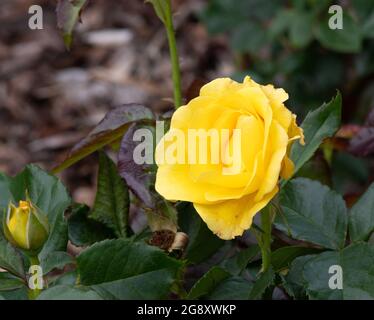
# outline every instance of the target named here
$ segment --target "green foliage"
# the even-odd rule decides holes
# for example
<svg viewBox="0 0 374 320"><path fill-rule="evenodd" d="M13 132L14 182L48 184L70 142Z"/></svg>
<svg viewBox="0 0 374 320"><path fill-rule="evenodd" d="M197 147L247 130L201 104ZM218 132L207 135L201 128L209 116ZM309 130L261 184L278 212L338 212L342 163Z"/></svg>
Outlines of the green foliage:
<svg viewBox="0 0 374 320"><path fill-rule="evenodd" d="M159 249L140 242L133 242L129 240L117 239L119 240L107 240L96 244L82 252L77 259L80 283L87 286L91 286L96 292L107 297L118 299L156 299L165 298L170 291L171 286L177 279L183 263L168 256Z"/></svg>
<svg viewBox="0 0 374 320"><path fill-rule="evenodd" d="M365 194L361 196L357 203L350 209L349 222L349 231L350 237L353 242L360 241L365 241L369 240L370 236L374 230L374 200L374 183L368 189Z"/></svg>
<svg viewBox="0 0 374 320"><path fill-rule="evenodd" d="M127 237L129 206L129 195L126 183L122 179L119 175L115 164L105 153L101 152L99 154L99 168L96 197L93 209L90 215L91 218L102 223L113 230L117 237Z"/></svg>
<svg viewBox="0 0 374 320"><path fill-rule="evenodd" d="M167 19L168 15L167 13L169 9L170 11L170 4L169 0L146 0L145 2L151 3L153 5L155 12L161 21L165 24L167 23Z"/></svg>
<svg viewBox="0 0 374 320"><path fill-rule="evenodd" d="M5 272L1 272L3 273L0 273L0 295L2 291L9 291L19 289L23 287L24 286L24 282L20 279L11 275L11 274Z"/></svg>
<svg viewBox="0 0 374 320"><path fill-rule="evenodd" d="M202 278L197 281L190 291L188 295L188 299L196 299L205 296L209 294L223 281L230 277L230 273L222 268L220 267L214 267L208 271Z"/></svg>
<svg viewBox="0 0 374 320"><path fill-rule="evenodd" d="M28 287L24 286L18 289L5 291L1 291L0 296L0 300L28 300L27 289L27 288Z"/></svg>
<svg viewBox="0 0 374 320"><path fill-rule="evenodd" d="M349 246L338 252L326 252L321 254L310 260L304 265L302 274L306 282L307 293L311 299L345 299L349 300L356 299L374 299L374 284L373 280L374 264L374 247L366 243L360 243ZM339 266L342 268L343 282L343 287L339 290L332 290L329 286L331 274L329 270L331 266Z"/></svg>
<svg viewBox="0 0 374 320"><path fill-rule="evenodd" d="M68 218L68 229L69 239L74 245L79 246L86 246L106 239L115 237L113 231L107 227L103 224L94 220L89 217L90 209L87 205L74 205Z"/></svg>
<svg viewBox="0 0 374 320"><path fill-rule="evenodd" d="M349 55L370 54L369 49L373 39L374 11L373 4L369 1L354 0L344 1L321 0L317 1L296 1L278 0L274 1L240 0L233 1L223 0L209 0L199 17L212 35L221 34L227 34L230 46L236 57L238 70L237 77L241 81L244 75L249 74L259 82L268 83L275 83L286 90L290 95L289 106L301 115L305 115L308 110L315 108L332 95L336 89L342 90L347 87L347 82L354 84L356 80L362 80L358 66L353 67L349 62ZM329 29L329 20L335 21L336 11L329 13L330 5L342 5L342 13L343 29ZM367 71L370 62L359 59Z"/></svg>
<svg viewBox="0 0 374 320"><path fill-rule="evenodd" d="M0 267L15 275L19 277L24 278L25 274L23 268L23 261L21 256L20 255L13 246L0 236Z"/></svg>
<svg viewBox="0 0 374 320"><path fill-rule="evenodd" d="M329 17L326 17L318 27L316 30L316 37L321 44L326 48L339 52L348 53L356 53L361 50L362 42L362 35L361 30L359 26L352 17L348 14L343 14L343 29L339 29L333 30L329 28L328 21Z"/></svg>
<svg viewBox="0 0 374 320"><path fill-rule="evenodd" d="M296 299L344 299L373 298L373 245L368 241L373 231L373 186L348 210L341 195L318 181L300 177L284 181L274 208L279 209L274 222L275 227L283 233L283 237L292 237L297 245L286 245L274 238L273 244L277 249L273 249L269 259L272 266L260 272L260 247L256 245L243 246L236 242L226 242L216 237L206 226L191 203L181 202L174 206L158 196L154 191L155 166L150 164L136 167L133 158L134 149L138 146L132 139L135 130L139 128L150 128L152 137L145 143L154 145L154 123L142 121L131 125L122 139L118 166L101 151L99 158L98 189L93 210L85 205L75 204L69 207L71 201L64 187L59 180L33 165L29 166L14 178L0 174L0 189L3 195L0 202L3 209L7 207L8 201L17 201L26 197L26 189L32 201L48 215L52 231L49 239L38 256L48 288L42 291L38 298L42 300L49 299L165 299L174 294L181 298L196 299L271 299L275 287L283 287L290 297ZM297 169L305 168L322 141L335 133L340 124L341 98L339 94L334 99L308 115L303 123L306 140L304 148L296 144L291 154ZM2 299L26 299L33 296L26 286L26 271L30 263L28 256L0 237L0 267L8 271L0 274L0 290ZM187 234L189 241L187 247L181 247L179 253L163 251L155 246L150 246L147 241L152 235L147 229L130 237L129 212L129 191L126 185L142 201L141 210L149 208L148 221L151 230L179 230ZM332 264L343 268L344 290L332 290L328 285L332 275L329 271ZM187 293L183 278L191 266L206 270ZM85 248L76 258L66 252L67 236L73 243ZM254 232L261 234L265 231L258 228ZM160 206L161 199L168 208Z"/></svg>
<svg viewBox="0 0 374 320"><path fill-rule="evenodd" d="M293 260L294 260L298 257L320 252L321 250L314 248L299 246L286 246L278 249L272 252L271 261L274 270L278 272L288 268Z"/></svg>
<svg viewBox="0 0 374 320"><path fill-rule="evenodd" d="M46 290L42 292L38 298L38 300L102 300L101 296L93 290L83 287L77 287L70 285L71 286L65 285L57 285Z"/></svg>
<svg viewBox="0 0 374 320"><path fill-rule="evenodd" d="M374 290L373 271L374 248L372 244L363 242L360 240L368 240L373 228L372 223L373 209L372 185L350 210L349 219L349 228L351 240L357 243L346 246L347 218L345 205L340 196L317 182L302 178L298 178L289 182L282 191L280 198L280 203L282 207L287 225L278 218L275 223L276 227L284 231L291 230L291 235L295 238L312 242L326 248L334 249L334 251L328 251L313 255L307 254L319 252L311 248L303 248L305 252L299 251L303 256L296 258L290 265L289 270L285 269L287 274L283 279L283 286L290 295L298 300L307 297L314 299L373 299ZM342 288L332 289L330 284L335 271L330 268L336 266L342 270ZM296 250L295 255L300 248L285 247L273 252L273 264L277 264L283 257L275 257L282 251L293 255L292 251Z"/></svg>
<svg viewBox="0 0 374 320"><path fill-rule="evenodd" d="M246 268L250 261L254 259L259 253L260 251L260 247L256 245L254 245L240 251L236 254L233 256L222 261L221 266L231 274L234 275L240 275Z"/></svg>
<svg viewBox="0 0 374 320"><path fill-rule="evenodd" d="M321 143L325 138L333 136L339 128L341 119L341 96L339 92L336 97L329 102L324 104L319 108L309 113L304 120L301 126L303 128L306 143L306 147L296 144L292 147L291 158L295 165L295 173L311 158Z"/></svg>
<svg viewBox="0 0 374 320"><path fill-rule="evenodd" d="M231 46L239 52L256 52L262 48L266 41L266 34L263 30L258 28L255 23L249 21L244 23L238 27L233 34L231 41ZM252 36L248 38L248 35Z"/></svg>
<svg viewBox="0 0 374 320"><path fill-rule="evenodd" d="M181 263L169 257L158 248L135 242L128 240L117 239L119 240L108 240L95 244L80 254L77 260L80 277L80 282L85 285L90 285L113 281L153 271L156 265L158 269L169 269L174 275L181 266Z"/></svg>
<svg viewBox="0 0 374 320"><path fill-rule="evenodd" d="M212 268L201 278L197 281L188 294L188 299L194 299L201 298L215 300L245 300L249 299L251 300L260 299L264 294L266 289L273 284L275 274L271 267L266 272L259 274L256 278L251 281L248 280L244 277L233 274L218 266Z"/></svg>
<svg viewBox="0 0 374 320"><path fill-rule="evenodd" d="M292 46L296 48L304 48L310 44L313 39L313 24L315 17L314 13L296 9L289 11L290 16L287 17L290 19L289 31L289 35L290 41Z"/></svg>
<svg viewBox="0 0 374 320"><path fill-rule="evenodd" d="M232 276L219 283L209 295L208 298L210 300L247 300L250 295L253 288L253 283L247 280L242 277L236 276Z"/></svg>
<svg viewBox="0 0 374 320"><path fill-rule="evenodd" d="M285 277L283 277L283 282L282 284L285 289L289 295L295 299L300 299L304 300L307 298L306 294L306 290L307 284L302 274L305 264L312 259L315 255L307 255L305 256L301 256L297 258L292 262L290 266L289 271Z"/></svg>
<svg viewBox="0 0 374 320"><path fill-rule="evenodd" d="M216 251L224 245L224 241L220 239L209 230L194 208L192 204L183 202L177 206L178 211L179 225L182 231L186 233L189 237L189 243L185 252L186 258L193 263L200 263L212 256Z"/></svg>
<svg viewBox="0 0 374 320"><path fill-rule="evenodd" d="M266 289L270 287L273 283L275 278L275 274L272 268L269 268L269 269L258 275L255 280L252 288L249 294L248 299L254 300L257 299L261 299Z"/></svg>
<svg viewBox="0 0 374 320"><path fill-rule="evenodd" d="M347 220L348 222L347 210L343 199L339 194L318 182L303 178L297 178L289 182L283 189L280 194L280 202L282 210L286 223L283 222L279 215L275 222L276 227L285 232L290 231L290 235L294 238L305 241L308 241L326 248L339 249L344 246L347 232Z"/></svg>
<svg viewBox="0 0 374 320"><path fill-rule="evenodd" d="M43 261L41 261L41 265L43 270L43 274L47 274L51 271L55 269L63 269L66 265L70 264L74 264L75 262L71 256L66 252L62 251L57 251L47 255Z"/></svg>

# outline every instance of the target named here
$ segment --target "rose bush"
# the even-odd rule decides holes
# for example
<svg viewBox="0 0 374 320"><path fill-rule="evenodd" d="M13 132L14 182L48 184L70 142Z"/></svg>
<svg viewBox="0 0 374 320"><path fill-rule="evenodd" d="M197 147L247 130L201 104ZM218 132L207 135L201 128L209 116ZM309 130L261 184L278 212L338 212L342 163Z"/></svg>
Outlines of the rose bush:
<svg viewBox="0 0 374 320"><path fill-rule="evenodd" d="M292 175L294 164L288 157L291 144L298 139L304 144L303 130L296 125L296 116L285 107L284 103L289 97L283 89L277 89L270 85L263 86L258 84L247 76L241 84L228 78L217 79L202 87L199 96L177 110L172 117L170 129L156 147L156 160L158 167L156 182L156 190L168 200L180 200L193 202L195 209L213 232L223 239L230 239L240 235L251 226L254 215L264 207L277 194L279 177L288 178ZM215 130L228 130L231 134L228 141L224 141L222 153L227 155L234 146L232 131L236 128L240 133L239 159L240 171L228 174L224 170L227 165L223 159L218 163L209 162L205 163L196 162L192 163L188 161L189 155L197 150L189 148L188 131L192 129ZM163 160L170 147L179 151L184 148L185 161L181 163L174 161ZM205 158L210 159L220 144L210 143L209 147L200 149L209 154ZM183 132L186 139L176 139L178 132Z"/></svg>

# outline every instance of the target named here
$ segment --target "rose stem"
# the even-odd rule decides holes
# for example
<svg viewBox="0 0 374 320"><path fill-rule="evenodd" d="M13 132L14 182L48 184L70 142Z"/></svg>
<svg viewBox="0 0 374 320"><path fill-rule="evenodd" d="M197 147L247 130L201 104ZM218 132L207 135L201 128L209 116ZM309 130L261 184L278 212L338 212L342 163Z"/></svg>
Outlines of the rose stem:
<svg viewBox="0 0 374 320"><path fill-rule="evenodd" d="M172 75L174 90L174 103L176 109L182 105L181 84L181 77L180 70L179 61L176 43L175 34L172 17L171 1L167 0L167 5L165 25L166 28L170 54L172 66Z"/></svg>
<svg viewBox="0 0 374 320"><path fill-rule="evenodd" d="M263 210L261 213L261 226L263 231L262 236L261 246L262 262L262 267L261 272L266 272L270 266L271 260L271 235L272 227L273 213L273 209L271 204L268 204Z"/></svg>

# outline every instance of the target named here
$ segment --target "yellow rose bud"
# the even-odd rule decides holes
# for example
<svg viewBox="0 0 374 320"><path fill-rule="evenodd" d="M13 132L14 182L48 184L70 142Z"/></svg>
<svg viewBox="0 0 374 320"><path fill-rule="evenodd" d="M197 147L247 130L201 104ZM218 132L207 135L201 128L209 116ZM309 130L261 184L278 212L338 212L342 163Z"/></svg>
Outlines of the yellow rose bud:
<svg viewBox="0 0 374 320"><path fill-rule="evenodd" d="M242 84L227 78L217 79L203 86L198 97L176 110L171 120L170 129L157 145L155 156L158 167L155 189L165 198L172 201L179 200L192 202L196 210L211 230L223 239L230 239L240 235L251 226L254 215L263 208L277 194L279 177L288 178L293 174L294 165L289 157L290 145L297 139L304 143L303 130L296 125L296 116L285 107L284 103L288 98L288 94L282 89L277 89L270 85L263 86L246 77Z"/></svg>
<svg viewBox="0 0 374 320"><path fill-rule="evenodd" d="M33 251L40 249L48 238L49 232L49 227L47 218L35 205L34 206L28 198L26 201L19 201L19 206L17 207L12 203L9 204L7 212L4 218L4 233L9 242L22 249Z"/></svg>

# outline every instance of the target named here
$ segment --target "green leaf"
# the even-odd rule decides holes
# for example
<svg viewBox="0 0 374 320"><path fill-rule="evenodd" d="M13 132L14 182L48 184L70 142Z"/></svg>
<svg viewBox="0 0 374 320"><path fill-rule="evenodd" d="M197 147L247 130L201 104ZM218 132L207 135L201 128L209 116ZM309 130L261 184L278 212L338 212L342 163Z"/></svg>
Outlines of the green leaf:
<svg viewBox="0 0 374 320"><path fill-rule="evenodd" d="M240 251L236 254L233 257L224 259L220 265L223 268L231 274L235 276L240 275L243 270L247 267L248 263L258 255L260 251L260 247L256 245L255 245L250 246L250 247Z"/></svg>
<svg viewBox="0 0 374 320"><path fill-rule="evenodd" d="M68 49L71 47L72 39L72 33L75 25L80 18L82 9L85 4L86 4L87 0L58 0L56 11L57 15L57 22L58 28L62 30L65 45Z"/></svg>
<svg viewBox="0 0 374 320"><path fill-rule="evenodd" d="M350 237L352 241L361 241L359 240L367 241L374 230L374 182L368 189L354 205L350 210L349 221L349 231Z"/></svg>
<svg viewBox="0 0 374 320"><path fill-rule="evenodd" d="M4 300L28 300L28 288L25 286L23 286L18 289L11 290L5 291L1 291L0 299L1 301L1 297Z"/></svg>
<svg viewBox="0 0 374 320"><path fill-rule="evenodd" d="M71 204L71 199L65 187L56 176L51 175L34 165L29 165L20 173L14 177L9 177L0 174L0 190L4 190L0 202L0 209L3 210L7 208L9 202L18 203L18 201L26 199L26 192L33 203L44 212L47 216L50 227L50 232L49 237L42 250L39 254L39 259L41 260L52 251L65 251L67 243L67 225L64 219L64 211Z"/></svg>
<svg viewBox="0 0 374 320"><path fill-rule="evenodd" d="M275 222L276 227L284 232L290 231L292 237L301 240L311 242L326 248L337 249L344 247L347 230L347 212L344 200L341 195L318 182L304 178L298 178L292 180L281 190L279 199L284 218L277 216ZM282 221L286 219L287 225Z"/></svg>
<svg viewBox="0 0 374 320"><path fill-rule="evenodd" d="M53 169L53 173L57 173L67 168L96 151L121 139L123 135L131 124L132 123L139 120L146 119L152 120L154 117L152 111L144 106L137 104L126 104L119 107L114 108L107 113L104 118L87 136L75 145L63 162Z"/></svg>
<svg viewBox="0 0 374 320"><path fill-rule="evenodd" d="M362 32L365 37L370 38L374 38L374 9L371 14L366 20L363 26Z"/></svg>
<svg viewBox="0 0 374 320"><path fill-rule="evenodd" d="M38 296L37 300L102 300L101 296L91 289L84 287L75 287L71 285L58 285L42 291L40 295Z"/></svg>
<svg viewBox="0 0 374 320"><path fill-rule="evenodd" d="M339 92L330 102L324 104L319 108L309 113L306 117L301 126L304 131L306 145L302 146L296 142L293 146L291 153L291 158L295 165L294 175L311 157L325 138L332 137L339 128L341 119L341 106L342 100Z"/></svg>
<svg viewBox="0 0 374 320"><path fill-rule="evenodd" d="M278 249L272 252L271 258L271 262L273 267L276 272L278 272L288 267L294 259L300 256L309 255L315 253L319 253L321 250L314 248L305 247L299 246L287 246Z"/></svg>
<svg viewBox="0 0 374 320"><path fill-rule="evenodd" d="M246 13L248 13L248 1L236 1L234 5L228 1L214 0L208 2L206 6L199 16L206 26L209 33L212 34L217 34L225 32L232 29L247 20ZM243 3L246 6L243 9Z"/></svg>
<svg viewBox="0 0 374 320"><path fill-rule="evenodd" d="M338 252L325 252L308 261L303 268L303 276L307 284L307 292L311 299L328 299L365 300L374 300L374 246L366 243L358 243L345 248ZM329 283L331 282L335 283L333 276L337 276L340 274L330 270L330 266L340 266L342 269L342 289L334 289L330 288Z"/></svg>
<svg viewBox="0 0 374 320"><path fill-rule="evenodd" d="M256 277L255 282L251 282L242 277L238 276L238 269L234 268L232 273L220 266L214 266L197 281L188 294L188 299L196 299L200 298L216 300L243 299L260 299L264 293L266 289L272 285L274 280L275 275L272 268L268 269L265 273L261 273ZM257 246L253 246L242 257L254 256L258 251ZM242 259L242 261L248 261L248 257L247 259ZM247 265L243 263L242 266Z"/></svg>
<svg viewBox="0 0 374 320"><path fill-rule="evenodd" d="M208 228L194 208L192 204L187 202L182 202L177 205L179 226L181 230L189 236L189 243L185 252L186 259L190 262L195 263L199 263L211 257L217 250L223 246L225 242L212 233Z"/></svg>
<svg viewBox="0 0 374 320"><path fill-rule="evenodd" d="M170 293L170 289L175 280L174 275L167 269L162 269L158 270L152 271L123 279L91 286L99 294L106 299L131 300L144 300L165 299Z"/></svg>
<svg viewBox="0 0 374 320"><path fill-rule="evenodd" d="M353 0L351 4L353 9L361 20L370 16L374 9L374 4L372 1L362 0Z"/></svg>
<svg viewBox="0 0 374 320"><path fill-rule="evenodd" d="M24 278L25 274L23 266L23 261L20 255L14 247L4 239L3 240L2 236L0 232L0 267L19 277Z"/></svg>
<svg viewBox="0 0 374 320"><path fill-rule="evenodd" d="M118 239L116 240L107 240L95 244L81 253L77 259L80 280L83 285L91 285L95 290L101 294L106 292L115 298L120 299L127 297L132 299L155 298L165 298L164 294L170 291L171 286L177 279L184 263L170 257L158 248L139 242L134 242L124 239ZM145 288L149 292L142 292L139 288Z"/></svg>
<svg viewBox="0 0 374 320"><path fill-rule="evenodd" d="M266 289L270 287L273 284L275 276L274 270L271 266L267 271L264 272L259 274L253 285L252 290L251 290L248 298L251 300L261 299Z"/></svg>
<svg viewBox="0 0 374 320"><path fill-rule="evenodd" d="M115 237L113 231L107 227L103 224L94 220L89 217L90 209L87 205L76 205L72 207L71 213L68 218L68 225L69 239L74 245L79 246L87 246L97 242Z"/></svg>
<svg viewBox="0 0 374 320"><path fill-rule="evenodd" d="M362 34L360 28L350 15L343 13L343 29L330 29L328 22L330 17L323 19L320 23L318 27L315 31L315 35L323 47L342 53L356 53L360 51L362 46Z"/></svg>
<svg viewBox="0 0 374 320"><path fill-rule="evenodd" d="M123 239L117 239L115 240L106 240L95 244L83 251L77 258L80 277L82 284L89 285L112 281L126 278L130 276L138 275L146 272L169 268L175 272L180 268L182 263L179 261L167 256L163 251L155 247L138 242L133 242Z"/></svg>
<svg viewBox="0 0 374 320"><path fill-rule="evenodd" d="M56 277L51 279L50 277L49 281L49 286L64 285L74 286L77 282L77 273L75 269L74 271L72 271L66 272Z"/></svg>
<svg viewBox="0 0 374 320"><path fill-rule="evenodd" d="M18 289L23 287L26 284L21 279L17 278L6 272L0 272L0 292L5 291Z"/></svg>
<svg viewBox="0 0 374 320"><path fill-rule="evenodd" d="M89 216L93 219L102 223L113 230L117 237L127 237L129 206L129 195L127 185L118 174L116 165L114 163L104 152L99 152L99 168L96 197L93 209Z"/></svg>
<svg viewBox="0 0 374 320"><path fill-rule="evenodd" d="M231 47L235 50L239 52L243 52L258 53L261 48L263 47L267 40L265 31L261 25L250 21L242 24L237 28L235 29L231 38Z"/></svg>
<svg viewBox="0 0 374 320"><path fill-rule="evenodd" d="M191 289L188 295L188 299L195 299L203 297L209 294L224 280L230 277L230 273L222 268L217 266L214 266L197 281Z"/></svg>
<svg viewBox="0 0 374 320"><path fill-rule="evenodd" d="M278 37L289 28L291 22L292 22L291 18L293 15L293 11L288 9L283 9L278 11L275 17L271 22L269 29L269 35L274 39Z"/></svg>
<svg viewBox="0 0 374 320"><path fill-rule="evenodd" d="M315 16L312 12L306 12L302 10L298 10L294 9L290 18L290 26L289 35L291 43L295 48L303 48L307 46L311 42L313 38L313 34L312 32L313 28L313 24Z"/></svg>
<svg viewBox="0 0 374 320"><path fill-rule="evenodd" d="M370 37L368 38L374 37L374 4L372 1L362 0L354 0L351 4L353 8L359 19L359 23L362 28L362 33L364 37Z"/></svg>
<svg viewBox="0 0 374 320"><path fill-rule="evenodd" d="M73 264L74 262L73 258L67 253L62 251L55 251L57 252L52 252L47 255L44 259L40 261L43 270L43 274L46 274L55 269L62 269L68 264Z"/></svg>
<svg viewBox="0 0 374 320"><path fill-rule="evenodd" d="M62 251L66 250L68 239L68 235L67 224L65 219L63 215L63 211L61 211L61 214L57 215L54 220L50 220L51 229L49 237L47 241L44 245L42 250L39 254L39 260L42 261L50 254L56 251Z"/></svg>
<svg viewBox="0 0 374 320"><path fill-rule="evenodd" d="M167 22L167 13L169 9L170 11L169 5L170 7L170 0L148 0L144 1L147 3L151 3L153 6L156 14L163 23L166 24Z"/></svg>
<svg viewBox="0 0 374 320"><path fill-rule="evenodd" d="M207 298L210 300L246 300L250 294L251 290L253 290L253 283L239 276L232 276L219 283L209 295Z"/></svg>
<svg viewBox="0 0 374 320"><path fill-rule="evenodd" d="M305 256L301 256L297 258L291 263L289 271L286 276L283 277L283 286L289 295L295 298L295 299L299 299L306 300L307 297L306 292L306 282L302 274L305 264L317 255L307 255Z"/></svg>

